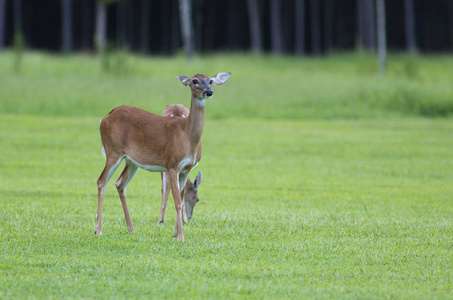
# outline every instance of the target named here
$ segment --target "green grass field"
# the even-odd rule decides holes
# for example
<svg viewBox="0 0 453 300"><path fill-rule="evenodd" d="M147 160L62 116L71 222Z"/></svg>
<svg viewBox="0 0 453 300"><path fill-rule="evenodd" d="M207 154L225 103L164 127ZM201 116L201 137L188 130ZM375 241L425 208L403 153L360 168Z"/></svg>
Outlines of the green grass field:
<svg viewBox="0 0 453 300"><path fill-rule="evenodd" d="M356 298L445 299L453 297L453 141L453 61L451 57L417 57L391 56L386 77L375 76L373 58L362 55L341 54L325 59L304 59L232 55L200 57L189 63L180 58L111 57L111 71L102 71L98 58L87 56L54 56L28 52L23 58L23 66L19 73L13 72L13 53L0 53L0 144L4 153L0 158L1 235L0 250L0 298L259 298ZM224 86L214 88L215 97L207 102L202 160L190 176L202 169L204 177L193 219L183 227L186 241L182 244L173 238L175 215L171 199L167 208L166 223L158 224L160 204L160 175L140 170L128 188L128 202L136 233L128 233L119 199L112 179L107 188L104 200L102 237L94 237L97 196L96 180L104 165L98 129L100 119L118 104L130 104L158 113L169 103L189 104L189 90L171 76L205 72L212 75L220 71L229 71L234 74Z"/></svg>

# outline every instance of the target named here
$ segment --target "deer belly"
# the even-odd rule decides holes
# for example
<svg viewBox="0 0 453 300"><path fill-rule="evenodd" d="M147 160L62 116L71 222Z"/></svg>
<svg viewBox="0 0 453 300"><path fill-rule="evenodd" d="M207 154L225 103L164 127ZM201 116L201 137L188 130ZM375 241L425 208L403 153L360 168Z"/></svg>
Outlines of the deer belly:
<svg viewBox="0 0 453 300"><path fill-rule="evenodd" d="M128 156L125 157L125 159L129 162L127 163L131 163L145 170L153 172L167 172L167 169L161 166L149 165L143 165L135 161L131 158Z"/></svg>

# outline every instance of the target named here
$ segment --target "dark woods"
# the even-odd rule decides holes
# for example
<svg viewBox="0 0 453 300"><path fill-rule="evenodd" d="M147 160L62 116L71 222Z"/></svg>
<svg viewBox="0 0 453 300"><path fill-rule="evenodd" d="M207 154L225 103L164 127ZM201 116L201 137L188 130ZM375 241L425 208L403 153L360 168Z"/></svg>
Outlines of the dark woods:
<svg viewBox="0 0 453 300"><path fill-rule="evenodd" d="M324 55L334 50L352 50L359 48L376 51L377 43L376 9L375 0L230 0L226 1L206 0L190 0L189 4L191 9L192 42L195 51L251 51L259 53ZM182 46L182 39L180 4L188 0L82 0L0 0L0 48L13 46L16 33L21 33L24 45L29 48L56 51L95 51L97 41L95 33L99 24L103 24L107 44L112 46L148 54L175 54ZM388 49L398 51L444 52L453 50L453 0L448 0L386 0L385 5L386 37ZM99 2L104 8L104 18L99 20Z"/></svg>

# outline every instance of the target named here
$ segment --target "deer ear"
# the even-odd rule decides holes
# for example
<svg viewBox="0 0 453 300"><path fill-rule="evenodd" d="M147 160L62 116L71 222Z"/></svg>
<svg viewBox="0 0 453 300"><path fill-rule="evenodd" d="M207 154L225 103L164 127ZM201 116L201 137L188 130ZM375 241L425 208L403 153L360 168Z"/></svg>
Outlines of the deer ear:
<svg viewBox="0 0 453 300"><path fill-rule="evenodd" d="M196 189L198 189L199 185L200 186L202 179L202 172L200 171L197 176L193 184Z"/></svg>
<svg viewBox="0 0 453 300"><path fill-rule="evenodd" d="M229 72L222 72L210 78L213 79L213 84L216 85L221 85L227 81L231 75L231 73Z"/></svg>
<svg viewBox="0 0 453 300"><path fill-rule="evenodd" d="M186 76L173 76L178 79L186 86L187 86L190 80L190 78Z"/></svg>

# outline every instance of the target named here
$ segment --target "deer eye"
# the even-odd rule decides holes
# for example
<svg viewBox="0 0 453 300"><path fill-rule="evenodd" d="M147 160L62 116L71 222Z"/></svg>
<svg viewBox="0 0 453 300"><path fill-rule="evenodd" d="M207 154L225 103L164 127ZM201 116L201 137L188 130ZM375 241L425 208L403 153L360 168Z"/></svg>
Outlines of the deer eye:
<svg viewBox="0 0 453 300"><path fill-rule="evenodd" d="M210 86L211 85L213 84L213 80L211 79L209 82Z"/></svg>
<svg viewBox="0 0 453 300"><path fill-rule="evenodd" d="M198 84L199 81L196 79L194 79L193 82L193 84Z"/></svg>

